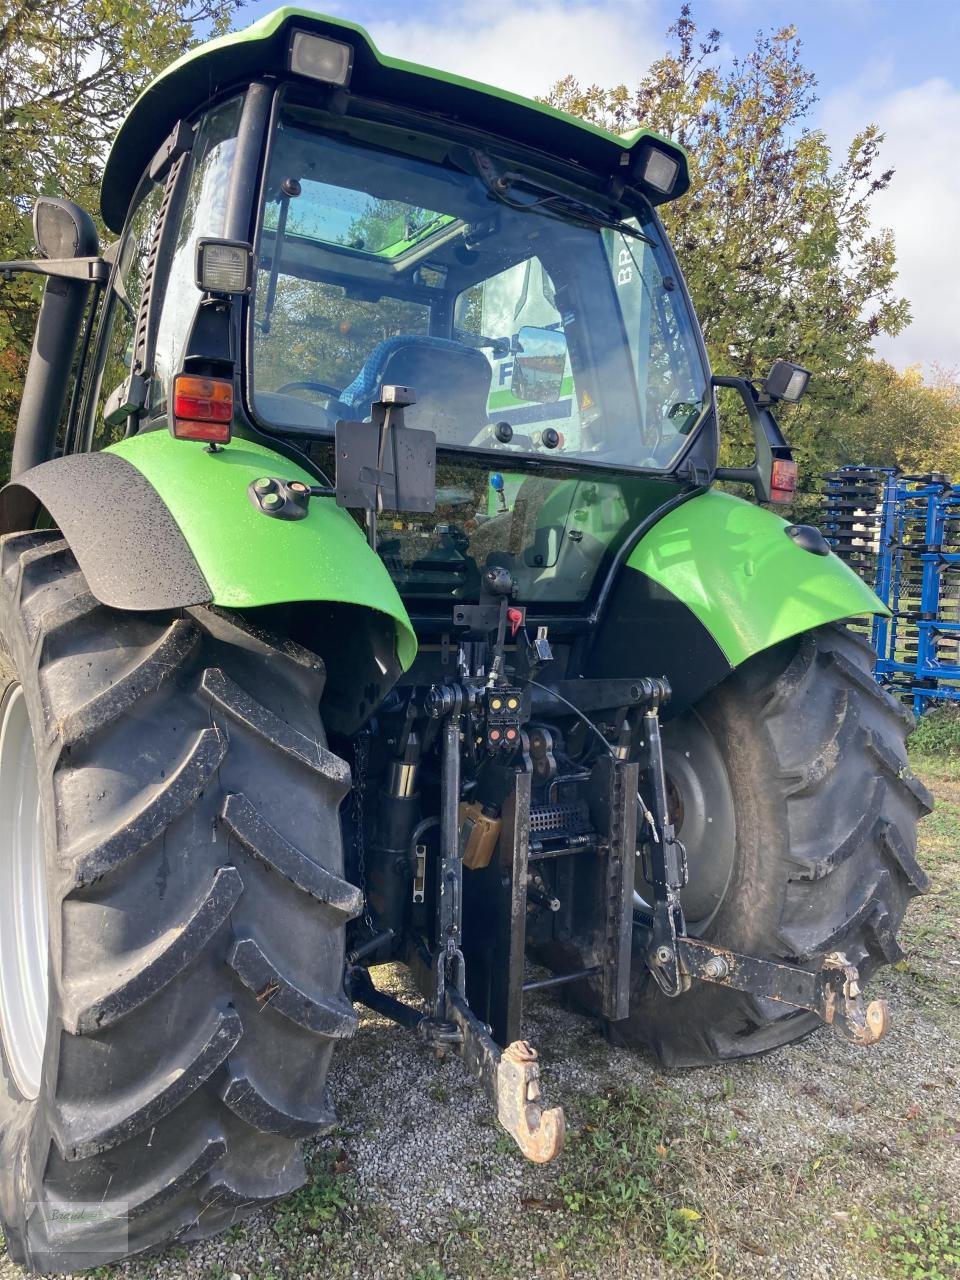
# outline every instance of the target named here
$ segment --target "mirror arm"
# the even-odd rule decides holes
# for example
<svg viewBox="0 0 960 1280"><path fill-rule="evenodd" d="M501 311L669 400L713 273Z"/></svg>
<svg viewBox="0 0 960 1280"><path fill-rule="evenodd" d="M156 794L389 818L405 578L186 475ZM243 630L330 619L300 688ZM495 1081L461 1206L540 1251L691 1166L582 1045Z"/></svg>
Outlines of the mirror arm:
<svg viewBox="0 0 960 1280"><path fill-rule="evenodd" d="M772 401L748 380L740 377L715 375L712 379L713 386L735 389L740 395L747 411L753 431L756 449L755 461L748 467L718 467L714 474L716 479L750 484L754 489L758 502L770 501L770 479L774 458L792 458L790 448L768 406Z"/></svg>
<svg viewBox="0 0 960 1280"><path fill-rule="evenodd" d="M85 282L101 285L105 284L109 275L110 265L104 257L82 257L84 258L21 260L0 262L0 277L8 281L17 273L29 273L68 279L78 279Z"/></svg>

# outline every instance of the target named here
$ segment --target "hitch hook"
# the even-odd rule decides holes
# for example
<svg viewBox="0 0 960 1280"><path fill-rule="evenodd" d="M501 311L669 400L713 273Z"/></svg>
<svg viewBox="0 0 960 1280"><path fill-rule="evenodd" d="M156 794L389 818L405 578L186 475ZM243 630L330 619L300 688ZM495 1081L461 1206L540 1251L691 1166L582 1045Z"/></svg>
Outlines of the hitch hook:
<svg viewBox="0 0 960 1280"><path fill-rule="evenodd" d="M871 1046L884 1037L889 1029L890 1017L888 1002L880 999L865 1003L860 985L858 970L841 951L824 956L822 967L823 983L823 999L822 1016L825 1023L832 1026L849 1041L860 1046Z"/></svg>
<svg viewBox="0 0 960 1280"><path fill-rule="evenodd" d="M536 1163L547 1163L560 1154L564 1144L566 1128L563 1110L559 1107L547 1109L542 1108L538 1054L531 1044L522 1040L514 1041L502 1051L492 1038L489 1027L480 1021L460 994L447 988L447 1015L461 1030L464 1039L457 1049L467 1071L480 1081L501 1125L516 1142L525 1157Z"/></svg>
<svg viewBox="0 0 960 1280"><path fill-rule="evenodd" d="M526 1158L536 1163L549 1163L561 1152L565 1139L565 1116L561 1106L542 1110L538 1053L529 1042L518 1040L513 1042L502 1052L497 1069L497 1109L499 1123L515 1140Z"/></svg>

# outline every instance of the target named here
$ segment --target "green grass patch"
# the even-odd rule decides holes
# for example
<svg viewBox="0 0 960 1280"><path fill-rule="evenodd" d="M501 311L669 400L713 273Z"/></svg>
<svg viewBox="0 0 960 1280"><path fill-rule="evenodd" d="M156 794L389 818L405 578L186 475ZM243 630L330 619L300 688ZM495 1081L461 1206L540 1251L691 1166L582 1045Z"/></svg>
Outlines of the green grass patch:
<svg viewBox="0 0 960 1280"><path fill-rule="evenodd" d="M703 1227L703 1211L691 1189L694 1171L687 1168L687 1156L661 1099L633 1086L590 1099L584 1105L579 1124L567 1142L562 1169L554 1186L566 1219L565 1230L557 1244L564 1250L582 1252L586 1246L602 1252L614 1239L642 1241L644 1247L689 1276L713 1273L712 1250Z"/></svg>
<svg viewBox="0 0 960 1280"><path fill-rule="evenodd" d="M292 1236L321 1232L352 1204L353 1182L346 1176L344 1152L315 1151L308 1154L307 1161L308 1181L300 1190L280 1201L273 1223L274 1232L280 1241L289 1240Z"/></svg>
<svg viewBox="0 0 960 1280"><path fill-rule="evenodd" d="M411 1273L410 1280L446 1280L446 1274L440 1266L434 1262L429 1262Z"/></svg>
<svg viewBox="0 0 960 1280"><path fill-rule="evenodd" d="M960 1273L960 1220L947 1209L921 1201L909 1208L890 1210L865 1226L863 1238L882 1260L890 1275L900 1280L955 1280Z"/></svg>
<svg viewBox="0 0 960 1280"><path fill-rule="evenodd" d="M953 759L960 764L960 706L948 704L928 711L919 719L910 739L910 749L916 756Z"/></svg>
<svg viewBox="0 0 960 1280"><path fill-rule="evenodd" d="M960 759L919 757L912 753L912 766L936 795L936 805L932 813L923 819L919 827L918 859L930 877L928 893L912 902L901 931L901 942L906 955L893 966L892 980L904 979L908 984L908 996L933 1015L937 1006L960 1007L960 987L956 962L960 937Z"/></svg>

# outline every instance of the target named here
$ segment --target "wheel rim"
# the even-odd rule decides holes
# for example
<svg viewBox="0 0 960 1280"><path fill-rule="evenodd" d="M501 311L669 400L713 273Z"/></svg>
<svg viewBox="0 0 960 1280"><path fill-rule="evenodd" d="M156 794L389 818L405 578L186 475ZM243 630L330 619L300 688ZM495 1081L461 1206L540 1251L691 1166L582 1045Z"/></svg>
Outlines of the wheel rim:
<svg viewBox="0 0 960 1280"><path fill-rule="evenodd" d="M31 1100L39 1095L48 1013L48 944L49 928L38 768L33 737L22 688L17 684L5 701L0 729L0 1034L14 1083L24 1097Z"/></svg>
<svg viewBox="0 0 960 1280"><path fill-rule="evenodd" d="M736 825L733 793L720 749L703 720L693 711L663 727L663 751L671 815L687 853L689 882L680 894L688 929L692 934L702 934L715 916L725 898L733 870L736 846ZM639 858L634 887L646 904L652 900L652 889L644 877Z"/></svg>

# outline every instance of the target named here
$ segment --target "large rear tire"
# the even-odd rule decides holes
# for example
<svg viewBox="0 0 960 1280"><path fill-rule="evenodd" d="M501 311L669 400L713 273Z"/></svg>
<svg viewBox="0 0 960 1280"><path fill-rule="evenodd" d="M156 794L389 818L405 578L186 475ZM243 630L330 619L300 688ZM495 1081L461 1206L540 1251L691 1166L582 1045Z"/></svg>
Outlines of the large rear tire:
<svg viewBox="0 0 960 1280"><path fill-rule="evenodd" d="M291 644L270 639L210 609L187 615L127 614L103 607L92 597L66 543L53 531L11 535L0 544L0 698L26 707L35 753L39 798L38 853L45 855L48 990L31 970L30 911L0 915L14 941L1 952L8 990L21 952L20 976L33 992L34 1050L23 1015L7 1011L0 1057L0 1217L14 1259L36 1271L72 1271L169 1242L209 1236L305 1180L299 1141L331 1124L324 1079L334 1043L354 1032L355 1014L342 989L344 925L362 907L359 891L345 881L338 807L350 784L348 766L327 750L317 708L324 679L320 660ZM7 861L31 831L26 817L0 854Z"/></svg>
<svg viewBox="0 0 960 1280"><path fill-rule="evenodd" d="M926 889L928 879L916 859L916 823L931 807L931 796L908 768L905 741L914 719L872 679L873 652L860 636L842 626L826 626L758 655L732 675L673 731L667 726L664 740L683 743L684 769L695 772L700 758L702 791L713 800L707 815L721 815L712 828L688 812L681 828L694 826L690 879L702 872L701 886L692 883L691 932L737 951L815 968L825 953L843 950L865 977L901 955L896 936L910 898ZM819 1025L815 1015L714 985L697 983L675 1000L664 997L643 964L635 958L630 1018L606 1026L613 1043L648 1048L667 1066L698 1066L759 1054L798 1039ZM681 809L700 797L683 796L682 768L673 779ZM732 814L727 816L726 795L732 797ZM703 897L704 883L717 899ZM718 760L727 777L716 777Z"/></svg>

